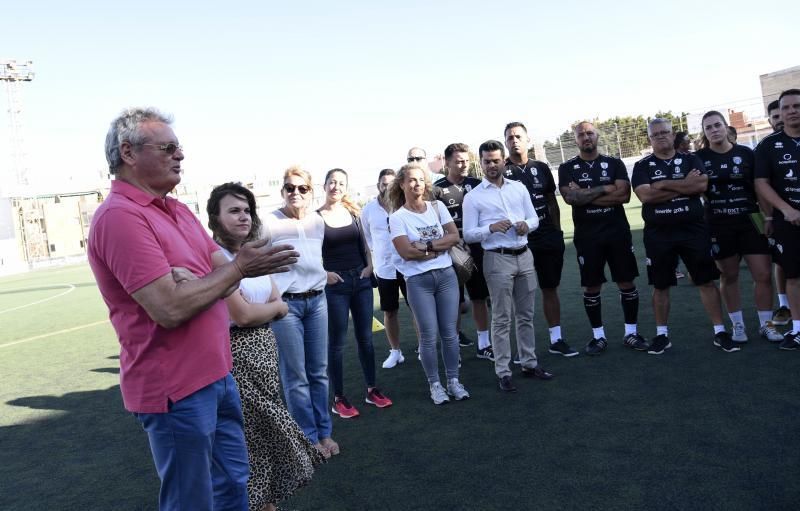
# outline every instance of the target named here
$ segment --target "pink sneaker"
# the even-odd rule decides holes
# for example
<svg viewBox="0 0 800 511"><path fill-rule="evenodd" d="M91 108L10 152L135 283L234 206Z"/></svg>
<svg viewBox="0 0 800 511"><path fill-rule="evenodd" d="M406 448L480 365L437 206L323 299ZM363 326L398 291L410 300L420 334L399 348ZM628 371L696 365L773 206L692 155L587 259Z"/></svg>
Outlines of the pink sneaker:
<svg viewBox="0 0 800 511"><path fill-rule="evenodd" d="M366 403L371 404L379 408L383 408L391 406L393 404L391 400L380 392L380 389L374 388L368 392L365 401Z"/></svg>
<svg viewBox="0 0 800 511"><path fill-rule="evenodd" d="M349 402L346 397L336 397L333 406L331 410L333 413L338 415L342 418L353 418L359 416L360 412L353 406Z"/></svg>

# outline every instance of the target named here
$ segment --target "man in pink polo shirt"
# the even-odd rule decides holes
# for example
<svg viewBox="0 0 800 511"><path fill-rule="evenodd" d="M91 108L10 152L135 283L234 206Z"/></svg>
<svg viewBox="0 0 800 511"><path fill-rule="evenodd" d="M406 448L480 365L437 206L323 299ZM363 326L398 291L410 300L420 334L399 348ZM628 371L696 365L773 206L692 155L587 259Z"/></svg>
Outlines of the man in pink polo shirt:
<svg viewBox="0 0 800 511"><path fill-rule="evenodd" d="M238 391L230 373L232 365L228 328L228 311L222 299L236 289L241 278L286 271L299 255L288 245L269 247L264 240L245 244L230 263L186 206L167 195L181 180L182 149L170 125L171 119L154 109L128 109L112 122L106 140L106 155L111 173L115 175L110 194L94 215L89 236L89 261L120 342L120 385L126 409L134 413L147 433L161 484L159 500L161 510L247 510L248 458L243 435L241 406Z"/></svg>

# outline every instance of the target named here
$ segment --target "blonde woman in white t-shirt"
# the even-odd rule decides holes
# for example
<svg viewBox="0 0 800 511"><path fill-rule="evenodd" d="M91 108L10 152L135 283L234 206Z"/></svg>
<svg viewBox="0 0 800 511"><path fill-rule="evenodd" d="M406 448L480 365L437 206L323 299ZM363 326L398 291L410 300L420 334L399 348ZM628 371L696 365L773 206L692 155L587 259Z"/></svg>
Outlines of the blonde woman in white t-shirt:
<svg viewBox="0 0 800 511"><path fill-rule="evenodd" d="M469 394L458 379L459 346L456 324L459 308L458 281L448 250L459 242L459 234L450 214L439 201L432 201L431 184L424 169L415 163L402 166L389 190L389 201L393 212L389 218L390 235L398 257L395 260L398 271L403 274L407 284L408 300L419 328L420 352L421 361L429 384L431 399L438 405L449 401L448 395L460 400L468 398ZM447 384L445 390L440 381L436 343L437 333L441 338Z"/></svg>

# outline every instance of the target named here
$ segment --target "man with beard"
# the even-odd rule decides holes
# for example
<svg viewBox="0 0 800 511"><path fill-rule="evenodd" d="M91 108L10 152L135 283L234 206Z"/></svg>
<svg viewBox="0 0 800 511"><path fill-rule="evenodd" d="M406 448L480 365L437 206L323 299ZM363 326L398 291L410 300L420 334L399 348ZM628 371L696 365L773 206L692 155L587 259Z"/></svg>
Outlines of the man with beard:
<svg viewBox="0 0 800 511"><path fill-rule="evenodd" d="M774 270L774 277L779 305L773 316L772 320L773 324L782 326L788 324L792 319L792 317L786 292L786 278L783 270L777 262L777 254L773 254ZM783 130L784 124L781 118L780 106L778 100L774 100L767 106L768 117L768 121L773 130L773 134ZM771 238L771 225L764 225L769 228L767 233L770 237L770 244L774 247L774 239Z"/></svg>
<svg viewBox="0 0 800 511"><path fill-rule="evenodd" d="M539 227L539 220L526 189L517 182L504 179L504 151L501 142L492 140L482 143L479 149L480 164L485 176L479 186L466 195L463 206L463 231L465 240L469 243L481 243L484 250L483 268L492 301L492 342L495 358L495 372L499 379L499 388L507 393L517 391L511 376L510 326L513 318L516 324L516 338L523 375L548 380L554 376L540 367L535 353L534 320L534 300L537 281L533 266L533 257L527 245L527 234Z"/></svg>
<svg viewBox="0 0 800 511"><path fill-rule="evenodd" d="M584 305L594 335L585 348L585 352L590 355L598 355L606 349L607 343L602 319L601 304L601 288L605 280L604 268L607 262L613 281L618 285L625 323L624 345L637 351L646 351L649 347L646 341L637 331L639 296L634 280L639 274L633 247L630 229L623 205L630 201L630 185L626 167L620 159L598 153L597 147L598 135L591 122L581 122L574 127L574 135L580 154L560 165L558 171L560 192L565 201L572 206L573 223L575 227L574 240L584 294Z"/></svg>
<svg viewBox="0 0 800 511"><path fill-rule="evenodd" d="M466 194L479 185L482 181L467 175L469 166L469 147L462 143L455 143L447 146L444 151L446 170L447 174L434 183L434 197L446 205L463 239L463 224L462 205ZM488 309L485 301L489 294L482 268L483 250L479 243L473 243L468 246L477 268L465 285L459 286L460 294L460 303L464 303L464 287L466 286L472 304L473 316L477 330L478 341L477 358L493 360L494 356L490 342L488 327ZM459 314L458 322L459 334L459 343L461 347L471 346L473 342L462 333L460 327L461 319Z"/></svg>
<svg viewBox="0 0 800 511"><path fill-rule="evenodd" d="M510 122L504 129L505 145L509 152L504 177L521 182L527 189L539 219L539 228L528 236L528 245L532 251L537 277L542 293L544 314L549 328L550 344L549 353L570 357L577 353L562 339L560 320L560 303L558 292L563 266L563 258L565 250L563 235L560 225L560 211L555 195L556 186L549 165L528 158L528 149L530 140L525 126L519 122Z"/></svg>
<svg viewBox="0 0 800 511"><path fill-rule="evenodd" d="M779 101L781 118L784 124L783 131L774 133L763 139L755 150L755 184L757 193L768 209L772 207L773 230L778 261L786 277L786 292L790 308L795 311L800 310L800 182L800 112L800 89L789 89L780 94ZM784 340L779 347L784 350L796 350L800 345L800 320L792 320L792 329L784 335ZM767 215L766 220L772 220L772 216Z"/></svg>
<svg viewBox="0 0 800 511"><path fill-rule="evenodd" d="M648 124L648 135L654 153L635 163L631 181L634 191L642 203L642 216L645 222L644 237L649 283L654 287L653 304L657 333L648 350L649 354L659 355L672 346L669 339L667 323L670 306L670 287L676 285L675 268L679 257L683 260L695 285L699 290L702 302L714 328L713 344L726 352L740 351L724 327L720 294L714 282L720 276L711 254L711 244L707 226L704 219L704 208L700 196L707 188L708 178L703 172L704 164L696 155L678 154L674 148L674 135L670 120L655 117Z"/></svg>

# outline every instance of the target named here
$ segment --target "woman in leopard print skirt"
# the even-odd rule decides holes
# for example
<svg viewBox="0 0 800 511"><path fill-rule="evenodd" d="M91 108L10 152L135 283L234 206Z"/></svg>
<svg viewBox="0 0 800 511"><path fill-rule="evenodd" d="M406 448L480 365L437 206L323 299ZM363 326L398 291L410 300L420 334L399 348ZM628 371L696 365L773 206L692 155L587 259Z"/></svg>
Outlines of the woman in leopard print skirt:
<svg viewBox="0 0 800 511"><path fill-rule="evenodd" d="M284 316L288 310L286 303L282 301L268 275L264 277L243 279L238 290L226 299L232 321L231 334L231 348L234 362L232 372L240 391L244 420L245 436L249 454L250 474L248 489L250 509L254 511L275 510L275 504L291 496L295 490L310 481L315 466L323 461L322 453L312 445L289 413L281 399L276 339L267 322ZM214 188L208 202L209 226L216 240L231 259L242 243L258 238L261 225L255 210L255 198L249 190L236 183L227 183Z"/></svg>

